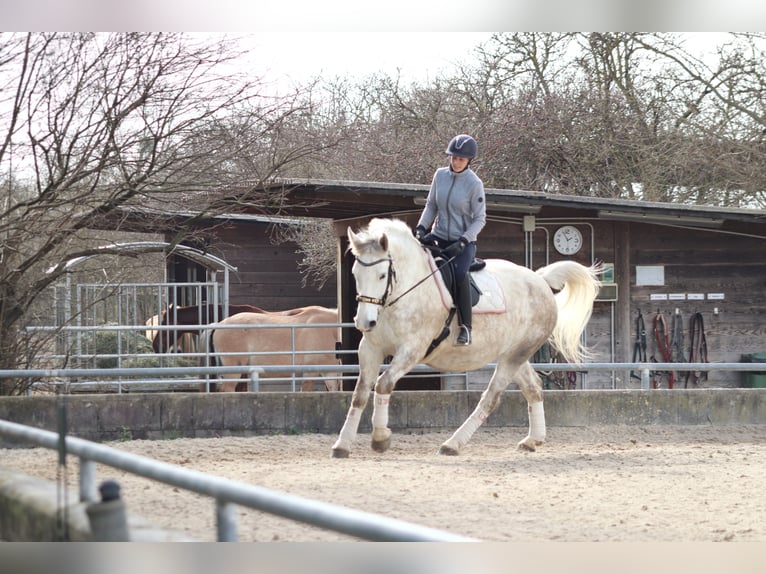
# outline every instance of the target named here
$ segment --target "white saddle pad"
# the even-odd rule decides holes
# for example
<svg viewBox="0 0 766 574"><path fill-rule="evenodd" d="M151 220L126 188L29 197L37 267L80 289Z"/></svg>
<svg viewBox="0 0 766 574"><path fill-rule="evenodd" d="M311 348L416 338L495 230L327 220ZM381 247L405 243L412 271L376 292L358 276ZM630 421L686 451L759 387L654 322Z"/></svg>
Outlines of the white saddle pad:
<svg viewBox="0 0 766 574"><path fill-rule="evenodd" d="M473 309L473 313L501 313L507 311L507 304L504 293L496 277L490 273L485 268L472 274L475 282L480 291L481 295L477 304Z"/></svg>
<svg viewBox="0 0 766 574"><path fill-rule="evenodd" d="M481 294L478 302L473 308L473 313L504 313L507 309L507 304L504 293L501 288L499 283L495 277L485 268L471 274ZM440 271L437 271L437 267L433 258L429 258L429 262L440 290L441 298L445 308L450 309L451 296L447 288Z"/></svg>

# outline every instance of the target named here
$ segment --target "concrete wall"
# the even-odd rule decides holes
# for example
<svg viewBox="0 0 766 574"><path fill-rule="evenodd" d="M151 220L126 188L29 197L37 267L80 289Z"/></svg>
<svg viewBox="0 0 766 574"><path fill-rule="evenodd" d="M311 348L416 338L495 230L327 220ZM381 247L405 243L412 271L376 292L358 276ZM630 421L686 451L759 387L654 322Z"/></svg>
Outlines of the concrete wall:
<svg viewBox="0 0 766 574"><path fill-rule="evenodd" d="M333 434L340 432L351 397L351 392L276 393L162 393L0 397L0 418L46 430L57 431L58 400L66 406L69 433L80 438L96 441L224 436L248 436L262 434L307 432ZM548 426L583 426L607 424L678 424L683 425L766 424L766 388L744 389L545 391L545 409ZM480 398L480 391L403 391L392 395L390 411L390 427L396 431L455 430L471 412ZM526 404L520 391L506 391L503 401L487 422L488 426L527 426ZM360 432L369 432L371 405L369 405L360 425ZM0 437L0 446L13 446L5 439Z"/></svg>

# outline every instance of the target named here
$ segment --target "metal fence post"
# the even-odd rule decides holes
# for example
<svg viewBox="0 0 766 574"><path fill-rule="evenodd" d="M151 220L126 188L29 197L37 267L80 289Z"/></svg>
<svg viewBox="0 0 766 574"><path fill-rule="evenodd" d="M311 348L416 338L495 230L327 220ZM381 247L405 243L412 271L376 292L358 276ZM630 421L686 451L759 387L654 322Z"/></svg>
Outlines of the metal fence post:
<svg viewBox="0 0 766 574"><path fill-rule="evenodd" d="M127 522L127 513L124 502L120 497L120 488L118 483L114 481L106 481L100 486L101 501L89 504L85 509L90 522L91 531L94 541L117 542L130 540Z"/></svg>
<svg viewBox="0 0 766 574"><path fill-rule="evenodd" d="M80 458L79 481L79 498L81 502L94 502L98 501L96 483L96 465L94 461L82 458Z"/></svg>
<svg viewBox="0 0 766 574"><path fill-rule="evenodd" d="M640 370L641 376L641 389L650 389L650 370L647 368L643 368Z"/></svg>
<svg viewBox="0 0 766 574"><path fill-rule="evenodd" d="M260 369L254 369L250 371L250 377L248 387L249 392L259 392L259 383Z"/></svg>
<svg viewBox="0 0 766 574"><path fill-rule="evenodd" d="M220 499L216 499L216 510L217 540L220 542L236 542L238 539L237 526L236 505Z"/></svg>

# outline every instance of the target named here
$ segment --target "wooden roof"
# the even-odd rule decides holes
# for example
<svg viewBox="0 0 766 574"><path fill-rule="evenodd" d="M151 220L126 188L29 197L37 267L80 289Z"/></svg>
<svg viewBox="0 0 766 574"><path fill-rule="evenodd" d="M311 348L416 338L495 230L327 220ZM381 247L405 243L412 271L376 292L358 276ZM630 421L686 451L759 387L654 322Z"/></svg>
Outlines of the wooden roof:
<svg viewBox="0 0 766 574"><path fill-rule="evenodd" d="M658 224L683 225L726 229L747 226L766 227L766 210L726 208L567 195L552 194L544 192L485 188L488 215L520 216L534 214L540 217L572 216L608 220L623 220ZM381 216L395 216L399 214L421 211L429 185L331 180L297 180L293 179L271 184L283 189L287 201L278 212L282 215L316 217L340 221Z"/></svg>

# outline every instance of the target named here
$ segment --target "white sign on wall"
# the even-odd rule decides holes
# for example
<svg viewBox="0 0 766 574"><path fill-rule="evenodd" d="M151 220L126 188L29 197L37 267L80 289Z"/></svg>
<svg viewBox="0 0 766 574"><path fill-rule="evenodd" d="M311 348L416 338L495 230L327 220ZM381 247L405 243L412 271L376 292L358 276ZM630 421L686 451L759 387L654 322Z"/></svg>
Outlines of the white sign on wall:
<svg viewBox="0 0 766 574"><path fill-rule="evenodd" d="M636 266L636 286L654 286L665 285L664 272L664 266Z"/></svg>

